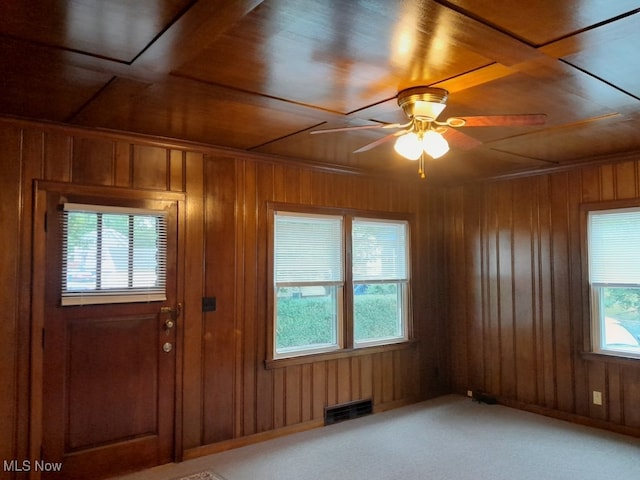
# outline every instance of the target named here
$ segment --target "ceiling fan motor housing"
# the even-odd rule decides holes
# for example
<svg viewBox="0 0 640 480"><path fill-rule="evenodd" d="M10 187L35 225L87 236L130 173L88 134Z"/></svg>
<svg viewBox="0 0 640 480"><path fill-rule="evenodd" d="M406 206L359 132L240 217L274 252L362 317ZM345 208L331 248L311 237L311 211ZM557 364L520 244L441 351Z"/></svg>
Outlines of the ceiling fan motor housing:
<svg viewBox="0 0 640 480"><path fill-rule="evenodd" d="M406 89L399 92L397 97L399 105L410 119L418 119L426 121L435 121L439 114L444 110L448 96L448 91L440 88L419 86Z"/></svg>

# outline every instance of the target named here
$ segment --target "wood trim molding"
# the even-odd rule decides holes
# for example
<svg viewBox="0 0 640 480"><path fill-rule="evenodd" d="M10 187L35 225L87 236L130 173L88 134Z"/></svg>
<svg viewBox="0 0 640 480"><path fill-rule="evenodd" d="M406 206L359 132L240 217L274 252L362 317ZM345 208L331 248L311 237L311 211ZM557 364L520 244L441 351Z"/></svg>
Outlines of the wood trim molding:
<svg viewBox="0 0 640 480"><path fill-rule="evenodd" d="M264 364L266 369L272 369L313 363L344 358L376 354L385 352L415 348L420 341L414 340L402 341L402 342L368 347L343 349L330 352L318 353L278 359L265 360Z"/></svg>
<svg viewBox="0 0 640 480"><path fill-rule="evenodd" d="M322 419L319 419L280 428L275 430L271 430L246 436L223 441L216 443L188 449L184 453L184 460L188 460L245 446L276 438L321 427L325 424Z"/></svg>
<svg viewBox="0 0 640 480"><path fill-rule="evenodd" d="M607 164L638 160L640 157L640 150L635 151L625 152L616 154L595 156L577 161L546 167L541 167L533 169L526 169L494 176L482 178L462 183L470 184L513 180L535 176L546 175L570 171L583 168L597 166Z"/></svg>
<svg viewBox="0 0 640 480"><path fill-rule="evenodd" d="M521 402L501 397L497 397L498 403L505 406L553 418L570 422L576 424L597 428L640 438L640 428L631 427L610 422L582 416L536 405Z"/></svg>
<svg viewBox="0 0 640 480"><path fill-rule="evenodd" d="M60 123L35 120L12 116L0 115L0 122L7 123L23 128L36 128L48 131L62 132L71 136L82 136L86 138L97 138L123 141L143 145L197 152L210 156L217 156L230 157L241 160L249 160L275 164L302 166L317 171L332 173L366 176L370 177L375 175L367 173L360 169L338 164L321 163L308 160L281 157L269 154L252 152L191 141L101 128L91 128ZM377 176L389 179L388 175L381 174Z"/></svg>
<svg viewBox="0 0 640 480"><path fill-rule="evenodd" d="M64 194L68 194L109 198L138 199L145 199L181 202L185 200L186 194L182 192L167 191L159 190L144 190L127 187L87 185L81 184L38 180L34 180L34 192L43 191Z"/></svg>

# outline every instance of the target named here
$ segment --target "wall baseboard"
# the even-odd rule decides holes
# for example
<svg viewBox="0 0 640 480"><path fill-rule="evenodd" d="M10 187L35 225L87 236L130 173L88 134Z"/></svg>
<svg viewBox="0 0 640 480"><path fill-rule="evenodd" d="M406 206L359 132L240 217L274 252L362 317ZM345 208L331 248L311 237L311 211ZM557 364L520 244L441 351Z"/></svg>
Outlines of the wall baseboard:
<svg viewBox="0 0 640 480"><path fill-rule="evenodd" d="M496 397L499 404L509 407L518 409L577 424L609 431L640 438L640 428L617 424L603 420L595 419L576 414L564 412L541 406L518 401L512 399L501 397Z"/></svg>

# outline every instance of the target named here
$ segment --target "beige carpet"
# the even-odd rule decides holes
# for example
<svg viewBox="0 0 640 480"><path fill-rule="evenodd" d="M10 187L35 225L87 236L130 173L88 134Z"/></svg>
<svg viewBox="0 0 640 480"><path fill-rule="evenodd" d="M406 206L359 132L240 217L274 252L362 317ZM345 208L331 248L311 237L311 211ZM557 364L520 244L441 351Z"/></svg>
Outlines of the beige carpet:
<svg viewBox="0 0 640 480"><path fill-rule="evenodd" d="M471 480L593 480L635 478L640 470L640 439L573 424L497 405L478 404L465 397L450 395L406 407L200 458L179 464L168 465L123 477L119 480L165 480L206 471L214 472L226 480Z"/></svg>

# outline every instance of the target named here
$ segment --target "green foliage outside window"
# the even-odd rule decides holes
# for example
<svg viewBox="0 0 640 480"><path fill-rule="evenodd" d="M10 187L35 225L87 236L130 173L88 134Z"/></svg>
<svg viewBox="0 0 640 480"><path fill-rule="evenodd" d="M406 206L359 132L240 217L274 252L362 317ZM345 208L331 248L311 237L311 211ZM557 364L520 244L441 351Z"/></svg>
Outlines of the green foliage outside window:
<svg viewBox="0 0 640 480"><path fill-rule="evenodd" d="M294 297L278 299L278 307L276 341L276 349L315 345L328 345L335 341L333 329L334 321L332 300L330 296L320 296L318 297ZM355 327L355 337L362 340L378 338L386 338L398 335L399 324L397 316L397 293L393 292L357 295L355 301L355 315L358 320Z"/></svg>
<svg viewBox="0 0 640 480"><path fill-rule="evenodd" d="M318 345L329 345L335 343L334 330L334 305L331 296L321 296L319 297L294 297L278 299L276 330L276 349L283 349L295 347Z"/></svg>

